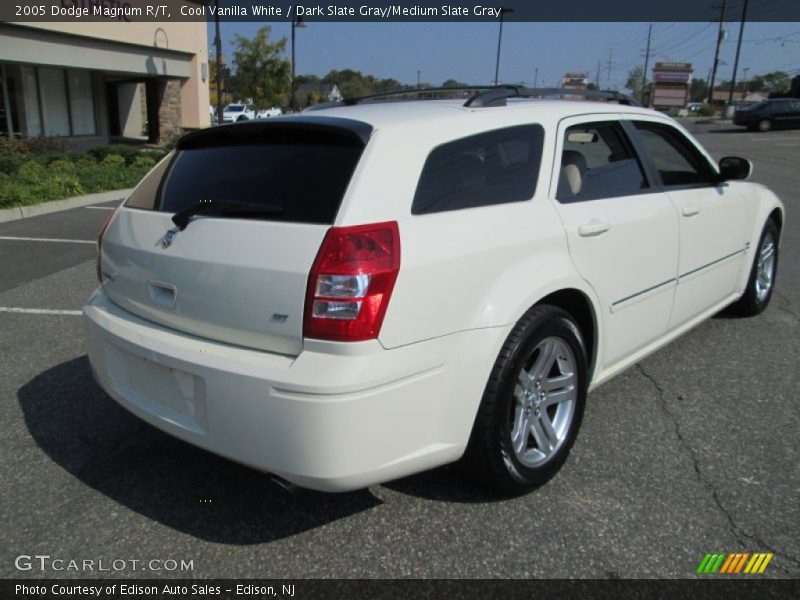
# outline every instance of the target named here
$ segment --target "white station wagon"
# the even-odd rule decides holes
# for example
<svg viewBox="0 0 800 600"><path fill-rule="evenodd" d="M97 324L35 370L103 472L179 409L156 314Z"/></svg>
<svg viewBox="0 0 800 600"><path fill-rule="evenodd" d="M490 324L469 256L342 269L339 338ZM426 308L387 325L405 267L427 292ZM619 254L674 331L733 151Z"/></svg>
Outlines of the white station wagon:
<svg viewBox="0 0 800 600"><path fill-rule="evenodd" d="M291 117L212 128L186 135L110 218L99 237L98 288L85 307L90 359L98 383L119 403L144 420L185 441L305 487L329 491L354 490L462 459L485 481L504 493L521 493L547 481L565 461L578 432L588 392L725 307L749 316L766 308L774 288L783 215L782 202L764 186L746 182L751 163L735 156L716 162L679 124L664 115L628 104L616 94L595 94L617 102L530 99L543 91L501 86L474 92L467 98L390 102L371 99Z"/></svg>

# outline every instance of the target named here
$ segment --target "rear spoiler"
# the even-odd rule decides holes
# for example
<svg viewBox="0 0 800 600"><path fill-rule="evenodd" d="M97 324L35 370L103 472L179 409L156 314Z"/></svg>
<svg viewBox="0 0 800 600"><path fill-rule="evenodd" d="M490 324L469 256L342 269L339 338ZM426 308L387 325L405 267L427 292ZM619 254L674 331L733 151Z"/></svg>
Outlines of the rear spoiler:
<svg viewBox="0 0 800 600"><path fill-rule="evenodd" d="M324 132L346 136L363 145L367 143L373 131L373 127L367 123L353 119L334 117L305 115L301 116L278 117L217 126L191 132L181 137L176 144L176 150L180 150L250 142L262 135L277 134L283 133L291 138L292 133Z"/></svg>

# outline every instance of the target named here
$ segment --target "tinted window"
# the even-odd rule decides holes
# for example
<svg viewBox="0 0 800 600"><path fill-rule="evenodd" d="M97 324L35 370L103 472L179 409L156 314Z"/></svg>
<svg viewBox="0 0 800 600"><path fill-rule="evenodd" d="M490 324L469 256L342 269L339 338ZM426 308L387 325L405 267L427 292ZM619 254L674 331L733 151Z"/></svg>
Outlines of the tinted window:
<svg viewBox="0 0 800 600"><path fill-rule="evenodd" d="M635 122L634 124L660 175L664 185L693 185L710 183L714 177L714 173L705 157L677 130L670 126L644 122Z"/></svg>
<svg viewBox="0 0 800 600"><path fill-rule="evenodd" d="M423 214L530 200L534 195L541 159L544 133L541 125L526 125L488 132L460 139L440 146L432 151L425 162L412 205L412 214Z"/></svg>
<svg viewBox="0 0 800 600"><path fill-rule="evenodd" d="M164 180L159 209L166 212L177 212L203 199L225 200L276 205L283 209L281 215L257 217L295 222L331 224L336 216L341 200L363 149L360 141L337 132L274 127L267 129L254 129L252 134L238 135L246 129L236 129L236 139L217 139L215 129L222 136L224 128L216 128L178 152Z"/></svg>
<svg viewBox="0 0 800 600"><path fill-rule="evenodd" d="M613 122L583 124L570 127L565 132L559 181L556 198L563 203L633 195L648 187L642 168L620 124Z"/></svg>

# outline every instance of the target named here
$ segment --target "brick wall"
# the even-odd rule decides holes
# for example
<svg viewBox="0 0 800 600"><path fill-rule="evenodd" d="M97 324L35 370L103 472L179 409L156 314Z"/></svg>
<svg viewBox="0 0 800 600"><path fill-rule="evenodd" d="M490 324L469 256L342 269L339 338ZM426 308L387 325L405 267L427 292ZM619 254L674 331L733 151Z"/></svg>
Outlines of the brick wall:
<svg viewBox="0 0 800 600"><path fill-rule="evenodd" d="M159 138L157 143L162 144L173 140L181 134L181 125L182 121L181 110L181 81L176 79L171 79L159 82L161 89L159 111Z"/></svg>

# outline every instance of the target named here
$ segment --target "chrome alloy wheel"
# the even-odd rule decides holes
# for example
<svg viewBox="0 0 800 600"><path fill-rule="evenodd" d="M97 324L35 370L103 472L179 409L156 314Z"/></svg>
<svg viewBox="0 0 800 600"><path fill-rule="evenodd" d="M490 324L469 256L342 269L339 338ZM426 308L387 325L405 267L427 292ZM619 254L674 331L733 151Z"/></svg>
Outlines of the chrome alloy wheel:
<svg viewBox="0 0 800 600"><path fill-rule="evenodd" d="M523 466L530 468L540 467L553 457L566 439L575 413L578 380L575 356L569 345L559 337L547 337L536 346L520 370L514 389L514 401L512 405L511 442L516 457Z"/></svg>
<svg viewBox="0 0 800 600"><path fill-rule="evenodd" d="M764 302L768 296L772 287L773 283L775 268L775 258L776 242L773 236L768 233L764 238L760 247L757 259L756 268L755 289L757 298L759 302Z"/></svg>

